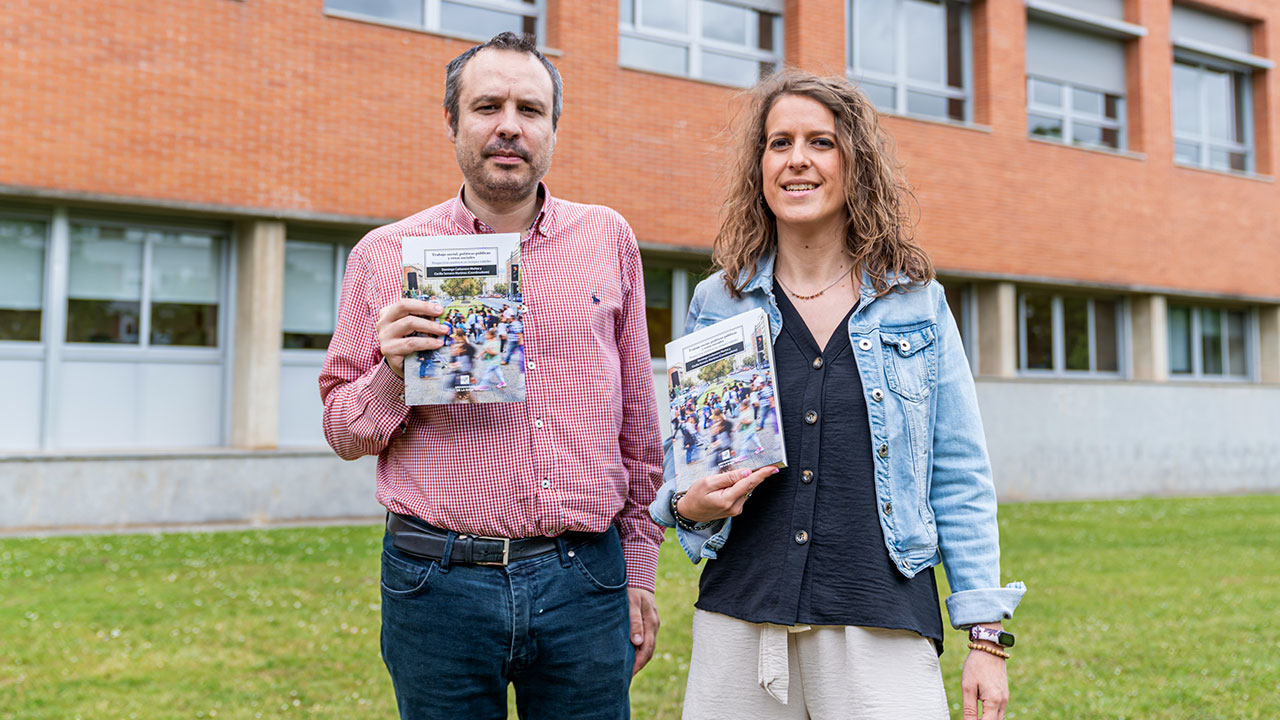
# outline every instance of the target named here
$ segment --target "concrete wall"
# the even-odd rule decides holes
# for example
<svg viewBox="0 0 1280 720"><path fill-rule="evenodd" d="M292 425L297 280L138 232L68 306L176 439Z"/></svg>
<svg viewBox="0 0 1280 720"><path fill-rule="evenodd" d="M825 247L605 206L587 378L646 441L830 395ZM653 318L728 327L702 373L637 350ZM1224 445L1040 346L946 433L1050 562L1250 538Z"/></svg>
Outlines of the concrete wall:
<svg viewBox="0 0 1280 720"><path fill-rule="evenodd" d="M1280 491L1280 387L1221 383L1211 384L1010 380L979 379L978 392L999 497L1002 501L1106 498Z"/></svg>

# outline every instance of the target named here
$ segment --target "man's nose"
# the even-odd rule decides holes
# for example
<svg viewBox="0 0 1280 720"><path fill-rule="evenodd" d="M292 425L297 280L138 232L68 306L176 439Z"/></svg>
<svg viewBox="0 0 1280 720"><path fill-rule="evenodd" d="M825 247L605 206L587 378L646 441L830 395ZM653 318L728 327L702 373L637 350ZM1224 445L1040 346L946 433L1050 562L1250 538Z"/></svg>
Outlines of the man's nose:
<svg viewBox="0 0 1280 720"><path fill-rule="evenodd" d="M500 137L507 138L514 138L520 136L521 132L518 111L513 107L505 107L500 115L499 121L496 131Z"/></svg>

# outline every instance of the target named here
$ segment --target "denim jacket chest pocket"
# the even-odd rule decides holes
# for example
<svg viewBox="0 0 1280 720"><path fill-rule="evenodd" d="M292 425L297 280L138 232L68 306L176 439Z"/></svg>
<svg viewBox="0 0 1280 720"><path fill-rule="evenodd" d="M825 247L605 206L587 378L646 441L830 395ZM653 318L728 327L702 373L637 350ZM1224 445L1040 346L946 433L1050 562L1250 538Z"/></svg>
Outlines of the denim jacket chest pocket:
<svg viewBox="0 0 1280 720"><path fill-rule="evenodd" d="M936 345L937 327L935 323L924 325L896 327L892 326L882 326L879 332L883 351L885 379L889 388L904 399L913 402L921 402L928 398L936 387L938 372L938 353Z"/></svg>

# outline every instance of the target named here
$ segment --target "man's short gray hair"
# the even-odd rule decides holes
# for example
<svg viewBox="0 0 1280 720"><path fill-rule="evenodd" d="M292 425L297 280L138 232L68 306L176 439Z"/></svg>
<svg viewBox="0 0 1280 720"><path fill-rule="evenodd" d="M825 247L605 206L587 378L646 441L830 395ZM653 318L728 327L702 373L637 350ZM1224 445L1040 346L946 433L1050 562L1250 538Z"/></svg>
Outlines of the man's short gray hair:
<svg viewBox="0 0 1280 720"><path fill-rule="evenodd" d="M444 105L449 115L451 127L456 133L458 120L461 76L464 66L477 54L484 49L505 50L527 53L537 58L547 70L551 78L553 87L553 104L552 111L553 131L558 123L562 108L562 81L559 72L537 48L534 37L528 34L518 35L509 31L498 34L488 41L469 49L448 63L446 70Z"/></svg>

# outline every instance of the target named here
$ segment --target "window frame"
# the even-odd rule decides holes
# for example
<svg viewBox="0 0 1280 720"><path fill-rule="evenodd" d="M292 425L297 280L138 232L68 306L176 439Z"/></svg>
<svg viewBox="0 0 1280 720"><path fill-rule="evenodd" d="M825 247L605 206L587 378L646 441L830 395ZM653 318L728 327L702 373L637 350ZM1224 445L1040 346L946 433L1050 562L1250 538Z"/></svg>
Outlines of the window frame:
<svg viewBox="0 0 1280 720"><path fill-rule="evenodd" d="M702 0L680 0L685 3L688 32L682 33L665 29L646 27L636 20L642 16L642 9L646 0L632 0L633 19L629 22L623 19L620 12L618 26L619 39L623 37L681 46L688 50L688 74L679 74L623 62L619 50L618 65L623 68L733 87L746 87L702 76L702 50L708 50L714 53L759 63L772 63L775 71L783 66L785 60L783 44L785 39L783 14L780 8L776 13L778 28L775 32L777 48L773 51L766 51L702 36ZM729 0L711 0L711 1L760 13L771 12L754 6Z"/></svg>
<svg viewBox="0 0 1280 720"><path fill-rule="evenodd" d="M1027 131L1028 136L1042 141L1059 143L1064 145L1108 152L1125 152L1128 148L1126 116L1126 97L1097 88L1039 76L1028 73L1026 77L1027 107L1028 120ZM1077 90L1103 94L1105 111L1105 97L1117 96L1117 119L1113 120L1104 116L1087 115L1076 111L1072 105L1072 91ZM1117 131L1117 147L1099 143L1083 143L1073 140L1073 131L1076 121ZM1033 114L1055 117L1062 121L1062 137L1057 138L1033 133L1029 116ZM1035 100L1032 86L1033 82L1059 85L1060 106L1056 107L1038 104Z"/></svg>
<svg viewBox="0 0 1280 720"><path fill-rule="evenodd" d="M1171 65L1171 82L1170 105L1173 136L1173 160L1177 166L1231 173L1253 175L1256 171L1256 137L1254 125L1253 85L1253 69L1238 64L1175 48ZM1212 138L1207 128L1208 113L1211 108L1206 84L1201 80L1210 71L1229 72L1232 76L1233 93L1237 94L1232 112L1238 116L1245 142L1235 143ZM1178 109L1176 101L1175 70L1179 64L1195 69L1197 79L1198 101L1197 109L1202 130L1196 135L1177 131ZM1211 152L1216 149L1244 154L1245 166L1243 170L1216 167L1210 164ZM1178 142L1196 144L1200 162L1191 163L1177 157Z"/></svg>
<svg viewBox="0 0 1280 720"><path fill-rule="evenodd" d="M961 45L960 55L962 64L960 75L963 87L957 89L945 84L940 86L911 79L907 74L907 45L908 33L903 17L903 0L891 0L894 5L895 44L895 73L891 75L858 67L857 63L855 39L860 3L884 0L848 0L845 4L846 19L845 30L846 76L860 86L864 79L883 85L892 85L894 89L894 109L877 107L881 112L906 117L953 124L972 125L974 116L973 75L972 9L968 0L937 0L942 5L954 4L960 7ZM963 101L963 118L958 120L951 117L909 112L907 108L908 93L912 91L946 99Z"/></svg>
<svg viewBox="0 0 1280 720"><path fill-rule="evenodd" d="M328 16L390 26L405 29L419 31L443 36L484 42L490 39L490 36L440 28L441 1L488 10L498 11L535 19L535 36L537 43L541 48L546 32L546 0L537 0L531 5L515 0L420 0L423 7L423 21L421 25L344 9L332 9L328 7L328 0L325 0L323 14ZM533 12L527 11L532 6Z"/></svg>
<svg viewBox="0 0 1280 720"><path fill-rule="evenodd" d="M1027 377L1062 377L1117 380L1128 377L1129 353L1128 349L1129 327L1128 303L1122 295L1111 296L1080 293L1068 293L1032 288L1019 288L1017 292L1018 344L1018 374ZM1052 368L1027 368L1027 353L1026 298L1028 294L1049 296L1051 301L1051 352ZM1066 369L1065 330L1063 300L1067 297L1086 300L1087 304L1089 370ZM1115 313L1117 367L1115 371L1097 369L1096 324L1095 301L1113 301L1116 306Z"/></svg>
<svg viewBox="0 0 1280 720"><path fill-rule="evenodd" d="M1175 382L1216 382L1249 383L1254 382L1258 366L1255 355L1259 346L1256 308L1169 302L1166 311L1166 339L1171 351L1166 353L1166 369L1168 378ZM1171 326L1168 322L1169 311L1176 307L1189 309L1188 339L1191 346L1191 372L1174 372L1172 364ZM1221 331L1221 348L1223 374L1204 373L1202 313L1206 311L1218 312ZM1229 311L1243 313L1245 370L1243 374L1229 374L1230 358L1229 351L1230 337L1226 315Z"/></svg>

